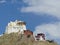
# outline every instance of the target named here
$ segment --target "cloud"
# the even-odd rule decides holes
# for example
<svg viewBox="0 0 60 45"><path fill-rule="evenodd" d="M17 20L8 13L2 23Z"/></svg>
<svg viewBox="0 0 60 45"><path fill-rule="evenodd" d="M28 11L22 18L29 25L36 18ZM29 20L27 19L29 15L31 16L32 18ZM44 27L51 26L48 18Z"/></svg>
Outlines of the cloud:
<svg viewBox="0 0 60 45"><path fill-rule="evenodd" d="M60 0L23 0L24 2L25 3L29 5L27 7L23 7L21 10L21 12L31 12L39 14L40 13L45 13L52 16L59 18L60 18Z"/></svg>
<svg viewBox="0 0 60 45"><path fill-rule="evenodd" d="M18 1L16 0L11 0L12 3L16 3Z"/></svg>
<svg viewBox="0 0 60 45"><path fill-rule="evenodd" d="M60 22L55 22L57 23L52 23L44 24L36 26L34 33L35 36L37 33L43 33L47 35L47 38L52 39L60 39Z"/></svg>
<svg viewBox="0 0 60 45"><path fill-rule="evenodd" d="M1 0L0 3L5 3L7 1L5 0Z"/></svg>

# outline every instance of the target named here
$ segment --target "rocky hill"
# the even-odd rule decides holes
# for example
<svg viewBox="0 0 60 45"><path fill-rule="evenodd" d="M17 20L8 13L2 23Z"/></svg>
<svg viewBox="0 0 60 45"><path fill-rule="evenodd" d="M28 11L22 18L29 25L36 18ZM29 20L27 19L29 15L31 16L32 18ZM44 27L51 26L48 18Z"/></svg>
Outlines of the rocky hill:
<svg viewBox="0 0 60 45"><path fill-rule="evenodd" d="M0 37L0 45L57 45L57 43L56 42L48 41L35 41L33 36L27 36L20 34L16 33L13 33L9 34L4 34L4 35Z"/></svg>

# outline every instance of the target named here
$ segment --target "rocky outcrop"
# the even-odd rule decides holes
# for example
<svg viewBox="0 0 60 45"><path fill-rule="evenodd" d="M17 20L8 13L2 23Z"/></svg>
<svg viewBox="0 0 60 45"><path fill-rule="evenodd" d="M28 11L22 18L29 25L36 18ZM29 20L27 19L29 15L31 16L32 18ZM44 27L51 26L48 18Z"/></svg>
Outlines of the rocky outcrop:
<svg viewBox="0 0 60 45"><path fill-rule="evenodd" d="M47 40L48 41L35 41L33 36L32 35L27 37L26 35L22 34L14 33L10 33L12 34L4 34L4 35L0 37L0 45L57 45L57 43L55 42L51 42Z"/></svg>

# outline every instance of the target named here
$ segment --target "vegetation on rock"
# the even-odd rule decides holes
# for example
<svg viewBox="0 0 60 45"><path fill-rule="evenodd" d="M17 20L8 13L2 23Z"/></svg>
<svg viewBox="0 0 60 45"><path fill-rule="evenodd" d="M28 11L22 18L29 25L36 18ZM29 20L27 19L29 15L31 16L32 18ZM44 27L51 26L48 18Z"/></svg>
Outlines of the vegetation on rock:
<svg viewBox="0 0 60 45"><path fill-rule="evenodd" d="M33 36L27 36L20 34L18 36L18 33L12 33L10 34L4 34L4 35L0 37L0 45L57 45L57 43L55 42L51 42L51 43L48 41L35 41Z"/></svg>

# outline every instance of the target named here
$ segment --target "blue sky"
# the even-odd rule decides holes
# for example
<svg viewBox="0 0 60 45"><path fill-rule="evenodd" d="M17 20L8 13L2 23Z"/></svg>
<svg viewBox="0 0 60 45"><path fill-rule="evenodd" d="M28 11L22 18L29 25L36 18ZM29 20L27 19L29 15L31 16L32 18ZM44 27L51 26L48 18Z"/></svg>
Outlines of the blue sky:
<svg viewBox="0 0 60 45"><path fill-rule="evenodd" d="M40 0L37 1L37 0L0 0L0 34L1 34L5 32L5 29L9 21L10 22L10 21L15 21L15 20L22 20L22 21L25 21L27 24L26 25L27 25L27 29L29 29L34 32L34 34L40 33L39 32L42 32L46 34L48 38L51 36L53 37L51 39L54 39L56 41L60 43L60 37L59 34L60 34L60 28L59 27L60 27L60 13L59 14L60 6L58 5L58 3L60 4L59 2L60 2L60 1L56 0L54 1L54 0L50 0L48 1L46 0L46 1L43 0L43 1ZM53 33L53 32L55 32ZM42 3L41 2L42 2ZM48 2L48 3L47 3ZM58 2L58 3L57 3ZM53 35L52 35L53 34Z"/></svg>

